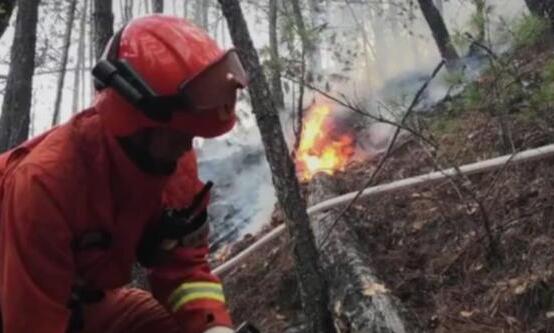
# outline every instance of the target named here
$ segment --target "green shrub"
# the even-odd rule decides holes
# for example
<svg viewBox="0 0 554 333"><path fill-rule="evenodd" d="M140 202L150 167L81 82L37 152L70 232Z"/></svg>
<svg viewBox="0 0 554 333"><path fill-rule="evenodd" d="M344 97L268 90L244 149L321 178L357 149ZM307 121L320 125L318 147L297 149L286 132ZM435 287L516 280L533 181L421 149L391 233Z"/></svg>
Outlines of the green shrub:
<svg viewBox="0 0 554 333"><path fill-rule="evenodd" d="M531 98L531 102L534 107L540 109L544 107L551 107L554 103L554 60L548 61L543 68L541 75L542 81L538 90Z"/></svg>
<svg viewBox="0 0 554 333"><path fill-rule="evenodd" d="M524 15L521 19L517 20L513 31L514 35L515 46L519 48L529 47L537 44L543 40L550 28L550 23L546 18L542 18L532 15Z"/></svg>
<svg viewBox="0 0 554 333"><path fill-rule="evenodd" d="M554 60L550 60L550 61L546 63L543 69L542 76L544 82L547 83L553 83L554 81Z"/></svg>
<svg viewBox="0 0 554 333"><path fill-rule="evenodd" d="M441 78L444 83L449 86L460 86L467 82L467 80L462 70L457 70L453 71L450 71L444 74Z"/></svg>
<svg viewBox="0 0 554 333"><path fill-rule="evenodd" d="M483 96L480 87L477 83L470 83L466 88L463 94L464 103L466 107L471 108L475 108L479 106L483 101Z"/></svg>

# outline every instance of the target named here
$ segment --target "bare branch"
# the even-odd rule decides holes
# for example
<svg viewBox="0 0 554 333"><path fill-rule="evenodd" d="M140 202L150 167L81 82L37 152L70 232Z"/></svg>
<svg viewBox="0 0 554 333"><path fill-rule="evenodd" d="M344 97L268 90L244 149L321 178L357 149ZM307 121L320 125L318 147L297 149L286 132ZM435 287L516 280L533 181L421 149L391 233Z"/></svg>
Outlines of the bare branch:
<svg viewBox="0 0 554 333"><path fill-rule="evenodd" d="M431 146L436 147L436 143L420 134L420 133L409 127L395 121L390 120L384 117L374 115L365 111L346 100L346 98L342 95L342 99L332 95L326 92L322 89L315 86L304 81L301 81L291 76L285 75L284 77L289 80L297 84L301 84L318 93L341 106L346 108L351 111L373 120L377 122L388 124L406 131L411 134L419 138L424 141Z"/></svg>
<svg viewBox="0 0 554 333"><path fill-rule="evenodd" d="M365 189L372 185L377 176L382 169L385 163L391 155L391 152L399 136L401 128L396 126L396 130L387 148L387 150L380 160L379 163L367 182L362 187L357 193L356 195L350 202L337 216L327 231L327 235L324 237L319 245L320 250L323 247L330 234L333 229L345 214L356 202L360 197ZM402 126L419 102L422 95L428 86L445 64L443 59L436 67L431 75L416 93L410 105L404 115L400 123Z"/></svg>

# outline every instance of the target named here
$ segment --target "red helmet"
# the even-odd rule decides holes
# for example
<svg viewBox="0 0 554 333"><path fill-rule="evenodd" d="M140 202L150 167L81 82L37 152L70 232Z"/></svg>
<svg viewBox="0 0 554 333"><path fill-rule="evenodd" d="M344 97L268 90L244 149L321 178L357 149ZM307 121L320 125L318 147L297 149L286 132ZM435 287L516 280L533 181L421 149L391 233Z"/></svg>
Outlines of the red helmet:
<svg viewBox="0 0 554 333"><path fill-rule="evenodd" d="M143 128L156 127L165 127L177 129L194 136L209 137L218 136L230 130L236 121L235 108L237 89L246 87L246 75L234 50L222 51L213 40L202 30L184 19L161 15L152 15L133 20L121 30L110 40L102 58L92 71L98 92L95 103L104 123L115 136L127 136Z"/></svg>

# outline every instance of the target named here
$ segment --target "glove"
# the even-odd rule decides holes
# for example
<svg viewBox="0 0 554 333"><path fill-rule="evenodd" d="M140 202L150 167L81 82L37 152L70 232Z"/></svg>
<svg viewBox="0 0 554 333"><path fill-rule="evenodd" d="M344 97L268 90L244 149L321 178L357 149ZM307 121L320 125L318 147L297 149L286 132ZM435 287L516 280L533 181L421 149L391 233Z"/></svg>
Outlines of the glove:
<svg viewBox="0 0 554 333"><path fill-rule="evenodd" d="M205 333L234 333L235 331L227 327L219 326L215 327L213 327L204 332Z"/></svg>

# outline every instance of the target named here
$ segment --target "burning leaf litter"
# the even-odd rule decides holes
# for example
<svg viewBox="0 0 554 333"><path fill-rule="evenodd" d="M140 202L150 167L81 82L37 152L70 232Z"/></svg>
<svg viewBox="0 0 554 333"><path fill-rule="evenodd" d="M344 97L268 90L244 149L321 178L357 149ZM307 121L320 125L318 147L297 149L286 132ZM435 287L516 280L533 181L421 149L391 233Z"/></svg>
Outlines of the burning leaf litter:
<svg viewBox="0 0 554 333"><path fill-rule="evenodd" d="M354 154L355 148L355 141L354 136L347 133L341 133L333 121L331 105L323 103L316 103L310 109L305 116L302 127L302 133L298 149L296 153L296 164L299 176L302 181L308 181L317 173L322 172L331 175L338 171L344 171Z"/></svg>

